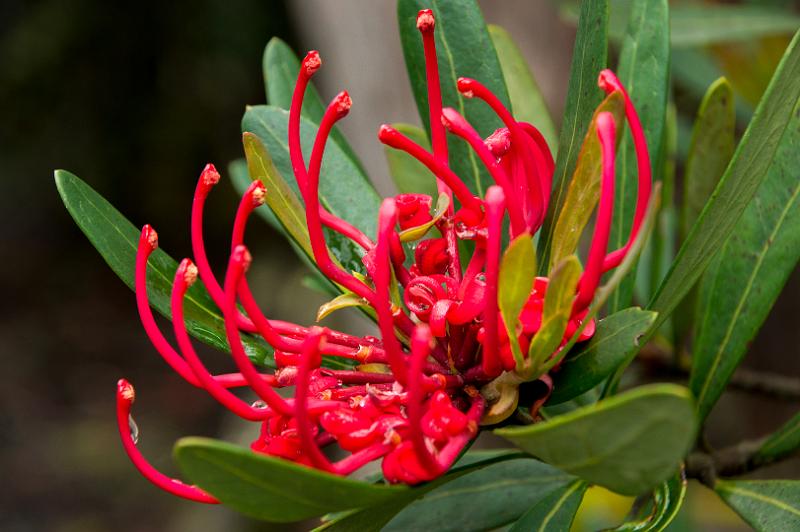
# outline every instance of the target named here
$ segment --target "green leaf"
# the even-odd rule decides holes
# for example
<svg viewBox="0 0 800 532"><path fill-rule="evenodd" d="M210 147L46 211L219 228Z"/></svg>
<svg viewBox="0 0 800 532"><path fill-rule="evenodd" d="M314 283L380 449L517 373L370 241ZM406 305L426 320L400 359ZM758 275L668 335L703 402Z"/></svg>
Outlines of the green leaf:
<svg viewBox="0 0 800 532"><path fill-rule="evenodd" d="M445 194L443 193L439 195L435 211L432 215L431 220L419 226L408 228L400 232L399 235L401 242L409 242L418 240L424 237L428 232L447 212L450 206L450 198Z"/></svg>
<svg viewBox="0 0 800 532"><path fill-rule="evenodd" d="M718 254L733 230L739 218L756 193L759 186L766 176L786 127L800 96L800 48L797 44L800 37L800 31L792 40L760 104L735 153L731 162L708 203L690 232L669 272L648 307L660 313L651 330L651 335L670 314L692 287L714 257Z"/></svg>
<svg viewBox="0 0 800 532"><path fill-rule="evenodd" d="M355 307L372 309L366 301L362 298L353 293L344 293L327 302L320 306L317 312L316 321L318 322L338 310Z"/></svg>
<svg viewBox="0 0 800 532"><path fill-rule="evenodd" d="M669 80L669 9L667 0L636 0L631 8L618 66L619 79L625 87L639 114L651 159L651 166L654 176L660 176L653 165L657 162L664 136ZM632 138L626 135L620 147L617 160L617 179L615 185L615 199L609 249L618 249L624 245L629 236L637 201L638 165ZM632 300L635 276L633 272L620 286L609 301L609 312L615 312L629 306Z"/></svg>
<svg viewBox="0 0 800 532"><path fill-rule="evenodd" d="M490 36L495 47L516 119L531 123L539 129L553 153L557 152L557 131L541 91L520 50L507 30L499 26L490 24L488 28Z"/></svg>
<svg viewBox="0 0 800 532"><path fill-rule="evenodd" d="M755 40L762 37L793 34L800 25L800 17L788 11L762 6L718 5L682 5L673 9L671 17L671 42L674 47L698 47L712 44Z"/></svg>
<svg viewBox="0 0 800 532"><path fill-rule="evenodd" d="M437 197L436 179L427 167L406 152L384 146L384 151L390 174L397 188L399 193L421 193ZM432 150L425 130L414 125L402 123L396 123L391 126L427 150Z"/></svg>
<svg viewBox="0 0 800 532"><path fill-rule="evenodd" d="M598 321L596 332L590 341L582 345L565 359L558 372L553 373L553 392L546 405L550 406L564 402L579 396L599 384L619 367L632 359L641 347L638 340L648 329L656 317L656 313L636 308L628 308Z"/></svg>
<svg viewBox="0 0 800 532"><path fill-rule="evenodd" d="M800 529L800 507L798 503L800 499L800 481L783 480L761 481L749 481L717 480L715 487L717 494L749 524L758 531L769 532L796 530Z"/></svg>
<svg viewBox="0 0 800 532"><path fill-rule="evenodd" d="M800 258L800 180L796 171L800 164L800 107L796 107L793 116L780 141L773 160L753 199L749 201L741 217L700 284L697 328L689 386L696 395L700 418L705 418L722 393L728 381L746 353L748 345L755 336Z"/></svg>
<svg viewBox="0 0 800 532"><path fill-rule="evenodd" d="M458 77L469 77L478 80L490 90L510 109L510 103L500 64L476 0L399 0L397 4L398 20L402 46L409 77L421 119L429 135L427 87L422 39L416 25L418 10L431 8L436 16L435 36L442 96L444 107L453 107L467 119L484 138L503 125L488 105L477 99L463 98L457 90L456 84ZM449 134L448 138L449 158L452 170L465 181L473 192L481 196L493 182L477 156L466 143Z"/></svg>
<svg viewBox="0 0 800 532"><path fill-rule="evenodd" d="M766 463L771 462L788 455L800 449L800 413L798 413L779 429L765 440L756 453L754 457L755 462Z"/></svg>
<svg viewBox="0 0 800 532"><path fill-rule="evenodd" d="M224 442L205 438L189 437L178 440L173 451L183 473L194 483L217 498L224 504L253 518L276 522L292 522L319 516L329 512L376 505L401 496L410 489L406 487L372 484L330 474L285 460L254 452L248 449Z"/></svg>
<svg viewBox="0 0 800 532"><path fill-rule="evenodd" d="M504 253L501 260L498 279L498 306L504 322L509 338L516 338L520 314L531 293L536 273L536 257L531 236L525 233L513 240ZM510 345L518 367L522 367L523 357L518 342L512 341Z"/></svg>
<svg viewBox="0 0 800 532"><path fill-rule="evenodd" d="M652 493L650 503L642 508L642 513L646 516L638 521L628 522L614 529L613 532L659 532L663 530L674 520L682 506L685 499L687 488L687 481L683 467L668 480L659 485Z"/></svg>
<svg viewBox="0 0 800 532"><path fill-rule="evenodd" d="M64 170L56 170L55 182L64 204L77 224L114 272L133 290L135 285L135 259L141 232L108 202L78 177ZM229 352L223 317L199 280L187 290L184 303L184 311L187 330L194 337L218 349ZM171 320L170 297L177 263L160 248L152 253L148 262L147 283L149 301L152 307L165 317ZM273 365L272 350L268 345L248 334L241 334L242 341L248 355L255 363Z"/></svg>
<svg viewBox="0 0 800 532"><path fill-rule="evenodd" d="M380 199L373 187L355 164L336 143L330 143L326 149L321 170L319 194L321 204L333 214L349 222L364 232L369 237L376 235L377 215ZM293 174L287 143L288 112L273 106L254 106L247 109L242 122L243 131L253 133L262 141L278 172L298 197L302 197ZM363 252L357 245L330 230L327 234L328 245L333 254L348 270L359 271L363 269L360 258ZM309 158L317 128L311 121L301 119L301 138L305 156Z"/></svg>
<svg viewBox="0 0 800 532"><path fill-rule="evenodd" d="M574 174L584 133L588 128L595 110L602 100L603 93L597 86L598 73L607 66L608 34L608 0L586 0L581 3L577 34L574 47L566 103L558 145L559 146L553 180L553 189L547 216L541 229L538 253L541 260L540 273L547 274L545 269L549 264L549 250L556 221L562 209L569 178Z"/></svg>
<svg viewBox="0 0 800 532"><path fill-rule="evenodd" d="M544 422L529 426L497 429L496 434L509 440L525 451L562 470L625 495L637 495L666 480L676 469L694 441L696 429L691 395L687 389L673 384L658 384L640 387Z"/></svg>
<svg viewBox="0 0 800 532"><path fill-rule="evenodd" d="M428 530L461 532L467 530L489 530L514 521L538 501L555 491L572 482L574 478L550 466L529 458L519 458L498 463L460 477L430 492L404 509L383 528L382 532L417 530Z"/></svg>
<svg viewBox="0 0 800 532"><path fill-rule="evenodd" d="M263 52L262 67L268 103L288 111L291 105L292 96L298 76L300 66L300 62L297 56L286 43L277 37L272 37ZM316 124L320 123L326 107L314 85L310 82L306 90L301 111L301 115ZM363 166L350 145L338 128L334 127L331 132L331 138L358 167L363 175L365 172Z"/></svg>
<svg viewBox="0 0 800 532"><path fill-rule="evenodd" d="M603 112L611 112L618 126L617 131L617 141L621 140L624 129L624 99L620 93L614 92L603 101L595 111L582 144L573 176L569 183L565 199L552 234L552 241L550 245L550 262L546 272L551 271L563 258L575 252L582 234L599 200L602 168L602 152L596 128L597 117Z"/></svg>
<svg viewBox="0 0 800 532"><path fill-rule="evenodd" d="M571 483L553 492L548 496L540 500L529 510L510 528L508 532L522 532L569 531L588 485L583 480L576 480Z"/></svg>

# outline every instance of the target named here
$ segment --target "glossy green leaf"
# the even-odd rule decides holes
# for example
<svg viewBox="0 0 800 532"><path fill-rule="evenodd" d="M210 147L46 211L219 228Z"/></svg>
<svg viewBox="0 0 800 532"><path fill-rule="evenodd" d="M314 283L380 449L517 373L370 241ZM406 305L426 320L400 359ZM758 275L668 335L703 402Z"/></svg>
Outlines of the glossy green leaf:
<svg viewBox="0 0 800 532"><path fill-rule="evenodd" d="M404 509L383 528L382 532L417 530L429 530L461 532L468 530L488 530L514 521L534 504L554 491L574 481L573 477L545 464L529 458L519 458L498 463L460 477L430 492Z"/></svg>
<svg viewBox="0 0 800 532"><path fill-rule="evenodd" d="M174 456L184 474L194 483L217 498L224 504L253 518L276 522L292 522L319 516L329 512L376 505L402 495L410 489L406 487L372 484L330 474L285 460L273 457L222 441L196 437L180 439L175 445Z"/></svg>
<svg viewBox="0 0 800 532"><path fill-rule="evenodd" d="M582 234L599 200L602 168L602 152L596 128L596 120L601 112L611 112L617 126L617 141L621 140L624 129L624 99L620 93L614 92L605 99L596 109L583 140L574 173L568 187L562 210L560 212L552 236L552 242L549 247L550 251L550 262L547 271L551 271L562 259L576 251Z"/></svg>
<svg viewBox="0 0 800 532"><path fill-rule="evenodd" d="M682 506L685 499L687 488L687 480L682 466L677 473L654 489L650 503L642 507L643 518L635 521L628 522L614 529L613 532L659 532L663 530L674 520Z"/></svg>
<svg viewBox="0 0 800 532"><path fill-rule="evenodd" d="M277 37L272 37L264 50L262 61L262 68L268 103L288 111L291 105L292 96L298 76L300 64L299 58L284 41ZM300 114L316 124L320 123L326 106L312 82L307 87ZM359 168L365 174L362 164L339 129L335 126L331 132L331 138Z"/></svg>
<svg viewBox="0 0 800 532"><path fill-rule="evenodd" d="M512 241L502 256L498 279L498 306L510 339L516 338L519 316L525 303L530 296L536 274L536 257L531 236L527 234L522 234ZM519 368L523 365L523 358L518 342L510 342L512 352Z"/></svg>
<svg viewBox="0 0 800 532"><path fill-rule="evenodd" d="M569 484L554 491L548 496L540 500L531 508L510 528L508 532L552 532L559 531L568 532L571 526L588 485L583 480L575 480Z"/></svg>
<svg viewBox="0 0 800 532"><path fill-rule="evenodd" d="M376 235L377 215L380 199L376 191L356 165L336 143L329 143L326 148L321 171L319 191L320 203L331 213L351 223L372 238ZM288 112L273 106L254 106L247 109L242 122L243 131L253 133L262 141L278 172L288 184L298 198L302 198L293 173L287 143ZM358 246L339 234L329 231L326 236L331 253L349 270L360 271L364 268L360 259L363 252ZM301 140L305 157L309 158L317 126L304 118L301 122Z"/></svg>
<svg viewBox="0 0 800 532"><path fill-rule="evenodd" d="M758 481L732 480L717 480L715 487L717 494L749 524L756 530L766 532L800 530L800 481L784 480Z"/></svg>
<svg viewBox="0 0 800 532"><path fill-rule="evenodd" d="M772 162L785 129L788 124L800 96L800 48L797 44L800 37L798 32L788 48L752 120L735 152L731 162L709 201L683 244L673 265L648 307L659 312L659 316L651 329L651 333L657 329L692 287L712 260L720 251L736 225L739 218L756 193Z"/></svg>
<svg viewBox="0 0 800 532"><path fill-rule="evenodd" d="M623 40L617 72L637 110L644 131L654 176L661 175L655 167L664 137L669 79L669 9L667 0L636 0L631 8L625 36ZM609 250L623 247L630 233L637 201L638 165L632 138L628 134L623 140L618 153L614 209L609 246ZM615 312L629 306L632 299L635 275L626 278L609 300L609 312Z"/></svg>
<svg viewBox="0 0 800 532"><path fill-rule="evenodd" d="M756 193L735 225L731 235L704 276L700 286L697 328L689 386L697 397L698 409L701 419L707 415L722 393L728 381L746 353L748 345L755 336L800 258L800 180L796 171L800 164L800 107L796 107L793 116L780 141L774 159Z"/></svg>
<svg viewBox="0 0 800 532"><path fill-rule="evenodd" d="M570 255L562 260L552 271L546 293L543 309L541 326L531 341L528 354L528 362L533 372L529 377L537 377L547 370L541 367L547 359L557 350L562 341L572 312L572 308L582 270L579 259L574 255Z"/></svg>
<svg viewBox="0 0 800 532"><path fill-rule="evenodd" d="M411 85L422 122L429 135L428 103L424 56L421 36L416 26L417 12L423 9L432 9L436 17L435 36L442 96L444 107L452 107L460 113L485 137L503 124L488 105L476 98L472 99L463 98L457 90L456 84L458 77L469 77L478 80L496 95L510 109L510 103L500 64L476 0L399 0L397 4L398 21L402 46ZM448 134L449 159L452 169L466 182L473 192L481 196L493 182L477 156L465 142Z"/></svg>
<svg viewBox="0 0 800 532"><path fill-rule="evenodd" d="M493 431L536 457L562 470L625 495L637 495L666 480L676 469L694 441L696 426L691 395L687 389L673 384L659 384L639 387L547 421L529 426L497 429Z"/></svg>
<svg viewBox="0 0 800 532"><path fill-rule="evenodd" d="M607 66L608 37L608 0L586 0L581 3L577 34L573 52L566 103L558 145L559 147L553 179L553 188L547 216L541 229L538 250L540 261L540 273L545 274L549 263L549 248L552 242L555 223L562 209L569 180L574 173L581 144L596 108L603 100L603 93L597 86L598 73Z"/></svg>
<svg viewBox="0 0 800 532"><path fill-rule="evenodd" d="M765 440L756 453L754 459L758 462L764 463L773 461L788 455L800 449L800 413L798 413L785 424Z"/></svg>
<svg viewBox="0 0 800 532"><path fill-rule="evenodd" d="M300 201L275 167L271 158L263 144L254 133L243 133L243 139L244 149L247 160L248 175L254 180L261 180L266 189L265 201L288 234L301 248L309 257L313 257L309 235L307 228L305 210Z"/></svg>
<svg viewBox="0 0 800 532"><path fill-rule="evenodd" d="M559 404L579 396L599 384L619 367L627 363L634 357L641 347L638 340L648 329L656 317L656 313L636 308L628 308L598 321L596 331L593 338L568 355L557 372L553 374L553 392L547 403L549 405Z"/></svg>
<svg viewBox="0 0 800 532"><path fill-rule="evenodd" d="M420 193L436 197L438 193L434 176L427 167L406 152L384 146L384 152L392 179L396 186L399 193ZM431 147L425 130L414 125L402 123L396 123L391 126L430 152Z"/></svg>
<svg viewBox="0 0 800 532"><path fill-rule="evenodd" d="M355 307L371 309L366 301L362 298L352 293L344 293L327 302L320 306L317 312L316 321L318 322L338 310Z"/></svg>
<svg viewBox="0 0 800 532"><path fill-rule="evenodd" d="M740 41L749 41L768 36L793 34L800 25L800 17L788 11L764 6L718 5L685 5L674 8L671 17L671 39L673 46L688 47L698 47L713 44Z"/></svg>
<svg viewBox="0 0 800 532"><path fill-rule="evenodd" d="M401 242L409 242L418 240L424 237L429 231L447 212L450 206L450 199L446 194L442 193L438 198L436 207L431 220L419 226L408 228L401 231L399 235Z"/></svg>
<svg viewBox="0 0 800 532"><path fill-rule="evenodd" d="M110 204L82 180L67 171L57 170L55 174L55 182L64 204L77 224L114 272L133 290L135 284L135 259L141 232ZM199 279L187 292L184 304L185 321L188 332L196 338L223 351L229 351L224 326L223 317ZM172 285L177 263L160 248L152 253L148 262L147 288L151 306L165 317L171 318L170 299ZM242 340L249 357L256 363L272 365L272 349L266 344L247 334L241 334ZM132 307L135 301L131 298Z"/></svg>
<svg viewBox="0 0 800 532"><path fill-rule="evenodd" d="M517 120L531 123L539 129L553 153L557 152L558 133L540 89L520 50L507 30L499 26L490 24L488 29L499 60L515 116Z"/></svg>

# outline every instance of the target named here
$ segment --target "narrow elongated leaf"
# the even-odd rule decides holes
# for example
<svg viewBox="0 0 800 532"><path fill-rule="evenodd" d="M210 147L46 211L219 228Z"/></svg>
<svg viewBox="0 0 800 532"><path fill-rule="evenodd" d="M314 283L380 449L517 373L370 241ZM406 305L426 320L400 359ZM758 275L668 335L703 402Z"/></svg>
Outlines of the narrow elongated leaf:
<svg viewBox="0 0 800 532"><path fill-rule="evenodd" d="M633 358L640 348L638 340L648 329L656 317L656 313L636 308L628 308L598 321L596 332L590 341L582 345L566 358L557 372L553 373L553 393L547 402L548 406L562 403L581 395L600 383L619 367Z"/></svg>
<svg viewBox="0 0 800 532"><path fill-rule="evenodd" d="M540 89L521 52L508 32L502 27L490 24L488 30L498 56L514 113L517 120L531 123L539 129L553 153L557 153L557 131Z"/></svg>
<svg viewBox="0 0 800 532"><path fill-rule="evenodd" d="M397 188L399 193L420 193L436 197L437 193L435 176L423 164L402 150L384 147L384 151L390 174ZM396 123L391 126L427 150L431 149L427 135L423 129L410 124Z"/></svg>
<svg viewBox="0 0 800 532"><path fill-rule="evenodd" d="M733 230L739 218L756 193L759 186L766 176L786 127L800 96L800 48L797 44L800 37L800 32L794 37L771 82L725 173L680 250L669 272L648 307L659 312L659 316L651 329L651 335L668 316L700 277L714 256L718 254Z"/></svg>
<svg viewBox="0 0 800 532"><path fill-rule="evenodd" d="M731 376L745 354L749 343L755 336L800 258L800 182L797 171L800 163L800 108L796 108L794 116L785 131L765 178L734 228L733 232L703 279L700 288L697 333L694 348L690 386L696 397L701 419L706 416L718 399Z"/></svg>
<svg viewBox="0 0 800 532"><path fill-rule="evenodd" d="M687 489L687 480L682 466L677 473L657 487L653 492L651 502L642 508L642 513L646 516L642 519L626 523L616 528L612 532L659 532L663 530L674 520L683 504Z"/></svg>
<svg viewBox="0 0 800 532"><path fill-rule="evenodd" d="M352 293L344 293L327 302L320 306L317 312L316 321L319 322L334 312L341 309L354 307L367 308L371 309L366 301L362 298Z"/></svg>
<svg viewBox="0 0 800 532"><path fill-rule="evenodd" d="M687 389L673 384L659 384L640 387L544 422L529 426L497 429L495 433L542 460L562 470L625 495L637 495L666 480L675 470L695 439L696 426L691 395Z"/></svg>
<svg viewBox="0 0 800 532"><path fill-rule="evenodd" d="M536 273L536 257L531 236L527 234L522 234L509 244L501 260L498 282L498 306L504 322L509 338L516 338L520 312L530 296ZM517 364L521 367L523 358L517 341L511 341L511 347Z"/></svg>
<svg viewBox="0 0 800 532"><path fill-rule="evenodd" d="M669 9L667 0L636 0L633 4L621 50L618 71L620 80L626 88L639 114L651 159L651 166L657 162L664 136L669 75ZM617 161L617 179L615 189L615 199L609 249L622 248L629 236L637 201L638 175L637 159L632 139L627 135L620 146ZM609 313L629 306L632 299L635 275L631 274L611 297L609 303ZM658 177L660 173L652 166L653 174Z"/></svg>
<svg viewBox="0 0 800 532"><path fill-rule="evenodd" d="M763 481L748 481L718 480L715 486L716 493L749 524L756 530L766 532L800 530L800 481L783 480Z"/></svg>
<svg viewBox="0 0 800 532"><path fill-rule="evenodd" d="M548 496L540 500L529 510L510 528L508 532L568 532L571 526L588 485L583 480L576 480L571 483L553 492Z"/></svg>
<svg viewBox="0 0 800 532"><path fill-rule="evenodd" d="M521 458L502 462L465 475L430 492L404 509L383 528L383 532L417 530L429 530L461 532L467 530L488 530L514 521L534 504L554 491L574 481L573 477L545 464L529 458ZM465 497L469 498L469 504L465 504Z"/></svg>
<svg viewBox="0 0 800 532"><path fill-rule="evenodd" d="M538 254L541 260L540 273L546 273L546 269L549 264L549 250L556 221L562 209L569 179L574 173L582 140L589 125L596 107L602 100L603 93L597 86L597 76L607 65L609 0L586 0L581 3L577 34L572 59L566 103L558 145L559 146L553 180L553 189L547 216L540 232Z"/></svg>
<svg viewBox="0 0 800 532"><path fill-rule="evenodd" d="M55 181L63 202L77 224L114 272L133 290L135 284L135 259L141 232L108 202L78 177L64 170L56 170ZM229 351L224 328L224 319L199 280L186 293L184 305L185 322L188 332L196 338L223 351ZM170 300L172 285L177 263L160 248L152 253L148 262L147 288L150 305L164 316L171 319ZM242 334L242 341L249 356L256 363L273 365L272 349L266 344L247 334Z"/></svg>
<svg viewBox="0 0 800 532"><path fill-rule="evenodd" d="M500 64L476 0L399 0L397 4L398 21L403 51L412 89L423 125L430 136L426 75L422 40L416 25L417 13L423 9L433 9L436 19L435 36L442 96L444 107L453 107L460 113L485 137L503 124L495 114L482 100L464 98L458 93L456 84L458 77L469 77L478 80L496 95L510 109L510 102ZM449 135L448 142L450 163L455 173L463 179L475 193L481 196L493 182L477 156L466 143Z"/></svg>
<svg viewBox="0 0 800 532"><path fill-rule="evenodd" d="M614 92L599 105L592 118L581 147L574 173L568 187L562 210L560 212L552 235L553 240L550 246L550 263L547 269L548 272L565 257L576 251L582 234L599 200L602 165L602 153L596 127L596 120L601 112L611 112L617 126L617 141L622 138L624 130L624 99L620 93Z"/></svg>
<svg viewBox="0 0 800 532"><path fill-rule="evenodd" d="M190 437L179 440L175 446L174 455L182 471L191 481L216 497L224 504L251 517L276 522L291 522L319 516L329 512L376 505L408 492L408 487L371 484L326 473L285 460L273 457L225 442L204 438Z"/></svg>
<svg viewBox="0 0 800 532"><path fill-rule="evenodd" d="M762 6L720 5L685 5L674 8L671 17L672 34L671 39L673 46L688 47L698 47L713 44L740 41L751 41L765 36L786 35L794 33L800 25L800 17L786 10Z"/></svg>
<svg viewBox="0 0 800 532"><path fill-rule="evenodd" d="M292 96L299 72L300 62L297 56L285 42L277 37L272 37L264 50L262 61L262 69L267 96L267 103L288 111L291 105ZM320 123L326 106L312 82L308 84L300 114L316 124ZM338 128L334 127L331 132L331 138L359 168L365 175L363 166L350 145Z"/></svg>
<svg viewBox="0 0 800 532"><path fill-rule="evenodd" d="M800 413L798 413L765 441L755 455L755 461L764 463L776 460L780 458L788 455L800 449Z"/></svg>

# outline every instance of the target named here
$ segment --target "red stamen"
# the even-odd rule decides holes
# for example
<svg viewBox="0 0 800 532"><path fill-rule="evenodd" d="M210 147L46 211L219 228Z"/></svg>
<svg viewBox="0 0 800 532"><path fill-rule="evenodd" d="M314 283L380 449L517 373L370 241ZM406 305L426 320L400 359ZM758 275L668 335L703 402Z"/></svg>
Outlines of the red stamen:
<svg viewBox="0 0 800 532"><path fill-rule="evenodd" d="M209 494L194 485L188 485L176 479L167 476L157 470L146 460L137 447L132 437L130 424L132 420L130 412L132 404L135 399L135 392L133 386L124 379L120 379L117 384L116 402L117 422L120 435L123 446L132 463L146 479L156 486L169 493L192 501L209 504L219 504L218 500Z"/></svg>
<svg viewBox="0 0 800 532"><path fill-rule="evenodd" d="M439 475L439 465L434 456L428 448L425 441L425 437L421 429L423 413L423 405L425 393L422 383L422 367L429 355L431 350L432 336L429 327L421 323L415 330L411 340L411 358L408 385L408 401L407 410L409 423L411 428L410 433L415 452L421 464L430 472L431 476Z"/></svg>
<svg viewBox="0 0 800 532"><path fill-rule="evenodd" d="M488 189L486 196L486 204L489 229L488 234L486 258L486 303L484 314L485 339L483 345L482 369L485 375L491 377L499 375L502 371L501 361L498 353L499 339L498 331L499 325L499 313L497 300L498 296L498 284L501 240L502 218L504 207L504 197L501 187L493 186Z"/></svg>

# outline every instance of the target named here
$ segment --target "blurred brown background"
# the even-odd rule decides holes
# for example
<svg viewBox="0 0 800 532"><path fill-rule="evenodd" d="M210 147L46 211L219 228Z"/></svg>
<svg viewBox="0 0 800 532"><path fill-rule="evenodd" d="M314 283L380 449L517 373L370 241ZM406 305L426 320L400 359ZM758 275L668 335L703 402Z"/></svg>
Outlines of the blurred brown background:
<svg viewBox="0 0 800 532"><path fill-rule="evenodd" d="M142 432L141 446L145 455L166 472L177 472L170 459L171 445L180 435L200 434L248 440L240 425L205 395L180 381L151 349L139 325L132 293L118 280L72 222L53 185L52 169L66 168L83 178L138 225L150 222L159 230L162 245L176 258L189 255L188 215L195 178L208 160L222 168L241 155L239 122L245 105L265 100L260 65L263 46L275 34L299 50L318 48L327 62L318 79L323 96L347 87L356 105L343 127L383 194L393 193L374 134L380 122L417 120L397 35L393 1L303 0L290 2L245 0L126 4L93 0L0 1L0 168L2 172L0 286L5 297L0 312L0 469L4 485L0 502L0 529L14 531L270 530L220 507L201 507L164 495L139 477L120 448L114 420L115 380L124 375L137 386L136 416ZM548 0L481 1L487 20L505 26L518 41L544 91L554 117L560 122L574 31ZM260 299L271 315L309 324L321 298L300 285L302 273L289 248L265 224L258 224L252 244L257 260L253 275ZM747 359L748 366L800 376L800 276L795 275ZM753 399L751 395L731 392L712 416L712 444L723 445L770 431L797 411L797 402ZM210 200L206 229L212 263L222 264L236 197L224 181ZM798 477L798 460L766 474ZM698 102L690 93L679 102L692 115ZM205 349L209 363L225 367L223 358ZM713 528L737 529L736 521L723 518Z"/></svg>

